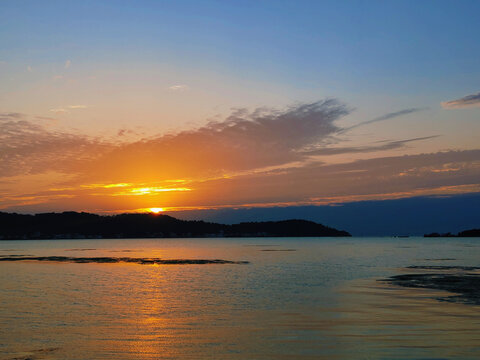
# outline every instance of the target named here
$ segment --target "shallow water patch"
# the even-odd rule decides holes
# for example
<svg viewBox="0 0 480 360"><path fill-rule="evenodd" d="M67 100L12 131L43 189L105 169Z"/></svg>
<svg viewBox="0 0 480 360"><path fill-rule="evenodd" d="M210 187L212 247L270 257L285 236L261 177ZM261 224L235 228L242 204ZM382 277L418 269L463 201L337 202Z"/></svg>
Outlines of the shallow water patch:
<svg viewBox="0 0 480 360"><path fill-rule="evenodd" d="M378 280L397 286L409 288L419 288L446 291L455 295L440 296L436 297L436 300L474 305L480 305L480 274L470 272L480 269L480 267L470 266L409 266L408 269L425 270L435 270L435 273L426 273L404 274L392 276L386 279Z"/></svg>
<svg viewBox="0 0 480 360"><path fill-rule="evenodd" d="M215 264L248 264L248 261L234 261L219 259L172 259L150 258L113 257L77 257L55 256L31 256L14 255L10 256L0 256L0 261L36 261L59 262L84 263L132 263L146 265L144 264L157 265L186 265Z"/></svg>

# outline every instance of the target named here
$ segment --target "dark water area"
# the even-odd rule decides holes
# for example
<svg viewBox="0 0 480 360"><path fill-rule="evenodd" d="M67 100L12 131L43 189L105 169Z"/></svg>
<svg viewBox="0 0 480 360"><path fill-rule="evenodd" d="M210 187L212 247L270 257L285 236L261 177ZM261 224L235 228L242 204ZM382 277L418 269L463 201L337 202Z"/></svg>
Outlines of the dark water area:
<svg viewBox="0 0 480 360"><path fill-rule="evenodd" d="M480 238L258 238L216 239L160 239L0 241L0 359L306 359L480 359L480 306L471 298L477 294L480 261Z"/></svg>

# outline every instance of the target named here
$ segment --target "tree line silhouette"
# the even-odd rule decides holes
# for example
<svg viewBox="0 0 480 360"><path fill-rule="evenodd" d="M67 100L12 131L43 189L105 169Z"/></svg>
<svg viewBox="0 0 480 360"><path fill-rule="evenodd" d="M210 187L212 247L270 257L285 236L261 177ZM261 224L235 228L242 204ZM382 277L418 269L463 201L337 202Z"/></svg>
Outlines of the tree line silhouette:
<svg viewBox="0 0 480 360"><path fill-rule="evenodd" d="M256 222L245 222L231 225L214 223L202 221L189 221L177 219L168 215L146 214L134 214L100 215L82 212L43 213L32 215L0 212L0 239L61 239L104 238L151 238L184 237L300 237L351 236L348 232L331 228L315 222L304 220L293 220Z"/></svg>

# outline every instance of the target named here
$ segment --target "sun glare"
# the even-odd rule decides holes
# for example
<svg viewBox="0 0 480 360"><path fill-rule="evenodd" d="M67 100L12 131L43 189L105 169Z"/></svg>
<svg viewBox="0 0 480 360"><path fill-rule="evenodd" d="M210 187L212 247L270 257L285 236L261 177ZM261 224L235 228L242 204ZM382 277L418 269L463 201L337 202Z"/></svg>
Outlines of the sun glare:
<svg viewBox="0 0 480 360"><path fill-rule="evenodd" d="M162 208L150 208L149 210L153 213L157 214L165 210Z"/></svg>

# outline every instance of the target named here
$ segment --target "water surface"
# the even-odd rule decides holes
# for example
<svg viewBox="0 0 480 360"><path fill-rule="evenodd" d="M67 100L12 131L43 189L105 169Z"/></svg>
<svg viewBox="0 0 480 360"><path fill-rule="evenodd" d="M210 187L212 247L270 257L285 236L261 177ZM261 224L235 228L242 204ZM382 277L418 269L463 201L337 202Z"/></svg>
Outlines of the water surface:
<svg viewBox="0 0 480 360"><path fill-rule="evenodd" d="M480 314L478 306L439 301L439 291L396 287L376 280L412 271L405 267L420 265L479 266L480 239L368 238L261 238L215 239L46 240L36 241L0 241L0 255L161 258L166 259L218 259L249 262L249 264L211 264L143 265L132 263L105 264L25 261L0 263L0 359L302 359L478 359L480 355Z"/></svg>

